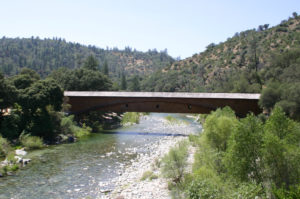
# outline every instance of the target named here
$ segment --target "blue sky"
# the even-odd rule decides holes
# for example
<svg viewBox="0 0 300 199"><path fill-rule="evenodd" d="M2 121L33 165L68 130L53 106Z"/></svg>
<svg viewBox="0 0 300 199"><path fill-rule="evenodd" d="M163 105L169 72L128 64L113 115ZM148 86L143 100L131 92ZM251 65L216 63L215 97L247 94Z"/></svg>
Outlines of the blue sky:
<svg viewBox="0 0 300 199"><path fill-rule="evenodd" d="M203 51L208 44L221 42L234 35L234 33L258 27L263 24L277 25L284 19L288 18L294 11L300 14L300 0L210 0L206 1L202 0L101 0L8 0L0 0L0 37L25 37L38 36L42 38L50 38L57 37L64 38L68 41L105 48L117 47L122 50L126 45L145 52L149 49L163 50L167 48L170 56L184 58Z"/></svg>

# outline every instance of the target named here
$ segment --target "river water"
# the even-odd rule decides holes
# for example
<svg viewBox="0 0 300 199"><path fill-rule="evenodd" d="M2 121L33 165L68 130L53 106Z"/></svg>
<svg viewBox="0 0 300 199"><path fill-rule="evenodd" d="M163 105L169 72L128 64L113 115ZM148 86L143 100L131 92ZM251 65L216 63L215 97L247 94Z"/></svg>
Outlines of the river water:
<svg viewBox="0 0 300 199"><path fill-rule="evenodd" d="M28 154L26 158L31 158L32 162L27 166L18 171L16 175L0 178L0 199L10 198L17 199L39 199L46 198L48 199L91 198L99 197L104 190L114 189L114 185L111 181L121 173L122 169L130 165L135 158L140 154L149 153L149 146L158 141L165 136L185 136L190 133L197 133L201 131L201 126L191 118L178 114L171 115L181 121L181 125L174 125L174 123L169 123L165 118L168 114L151 113L151 114L142 118L139 124L94 134L75 143L52 146L46 149L33 151Z"/></svg>

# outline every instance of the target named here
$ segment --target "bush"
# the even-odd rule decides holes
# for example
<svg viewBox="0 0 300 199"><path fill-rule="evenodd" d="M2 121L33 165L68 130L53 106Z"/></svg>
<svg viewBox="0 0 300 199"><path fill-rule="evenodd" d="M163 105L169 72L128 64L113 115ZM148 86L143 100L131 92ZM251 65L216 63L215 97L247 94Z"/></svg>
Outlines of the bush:
<svg viewBox="0 0 300 199"><path fill-rule="evenodd" d="M121 123L123 125L130 124L130 125L134 124L138 124L139 123L140 115L139 113L135 112L128 112L124 113Z"/></svg>
<svg viewBox="0 0 300 199"><path fill-rule="evenodd" d="M187 142L181 142L175 147L170 149L169 153L163 157L161 167L163 176L170 179L175 183L179 183L181 182L184 175L184 171L185 167L187 164L186 160L187 158Z"/></svg>
<svg viewBox="0 0 300 199"><path fill-rule="evenodd" d="M146 180L147 179L151 180L156 179L159 177L156 175L151 171L147 171L145 172L144 172L142 177L141 180L142 181Z"/></svg>
<svg viewBox="0 0 300 199"><path fill-rule="evenodd" d="M285 185L286 189L290 188L288 187L299 183L300 175L300 150L299 146L300 138L300 131L299 124L293 121L286 117L284 113L280 107L275 107L270 117L266 123L264 129L265 133L263 139L262 157L262 161L264 164L264 169L266 178L276 185L277 189Z"/></svg>
<svg viewBox="0 0 300 199"><path fill-rule="evenodd" d="M2 158L6 157L6 156L11 149L9 142L4 138L2 138L1 134L0 136L0 158Z"/></svg>
<svg viewBox="0 0 300 199"><path fill-rule="evenodd" d="M1 129L0 128L3 137L8 139L9 140L13 140L18 138L20 134L21 133L20 128L21 119L19 114L14 111L12 111L11 115L6 115L8 116L3 117L3 119L0 125Z"/></svg>
<svg viewBox="0 0 300 199"><path fill-rule="evenodd" d="M140 180L143 181L150 177L153 173L152 171L145 171L142 176Z"/></svg>
<svg viewBox="0 0 300 199"><path fill-rule="evenodd" d="M24 135L22 134L20 137L20 141L23 146L28 149L38 149L43 148L43 142L42 138L36 136Z"/></svg>
<svg viewBox="0 0 300 199"><path fill-rule="evenodd" d="M74 119L74 115L73 115L66 117L62 117L61 122L61 133L66 135L67 134L74 134L75 132L75 126L76 126L73 120Z"/></svg>
<svg viewBox="0 0 300 199"><path fill-rule="evenodd" d="M299 184L295 186L290 186L289 189L287 189L283 187L282 187L278 189L274 188L273 191L274 196L278 199L299 199L300 197L300 184Z"/></svg>
<svg viewBox="0 0 300 199"><path fill-rule="evenodd" d="M258 161L261 157L261 152L263 132L263 123L257 118L252 114L245 117L247 118L241 119L238 123L236 128L233 132L229 143L229 147L226 153L224 161L229 173L235 177L242 181L247 181L251 178L258 182L262 181L260 165L261 163Z"/></svg>
<svg viewBox="0 0 300 199"><path fill-rule="evenodd" d="M255 199L257 195L260 199L266 198L265 192L263 188L260 184L252 183L253 182L249 182L247 183L243 183L239 184L237 188L231 191L233 192L230 197L231 198L252 199Z"/></svg>
<svg viewBox="0 0 300 199"><path fill-rule="evenodd" d="M191 199L222 199L224 198L220 190L218 190L218 189L213 181L209 179L205 179L197 178L194 180L193 180L188 188L187 193L188 198Z"/></svg>
<svg viewBox="0 0 300 199"><path fill-rule="evenodd" d="M217 148L219 152L220 151L224 151L227 149L228 141L228 140L238 121L235 116L234 112L228 107L226 107L222 109L217 109L216 111L211 113L206 119L205 123L204 124L204 134L207 138L212 147Z"/></svg>
<svg viewBox="0 0 300 199"><path fill-rule="evenodd" d="M79 127L76 128L75 132L74 136L75 134L75 137L80 138L84 136L86 136L90 134L92 130L92 129L84 124L83 125L81 128Z"/></svg>

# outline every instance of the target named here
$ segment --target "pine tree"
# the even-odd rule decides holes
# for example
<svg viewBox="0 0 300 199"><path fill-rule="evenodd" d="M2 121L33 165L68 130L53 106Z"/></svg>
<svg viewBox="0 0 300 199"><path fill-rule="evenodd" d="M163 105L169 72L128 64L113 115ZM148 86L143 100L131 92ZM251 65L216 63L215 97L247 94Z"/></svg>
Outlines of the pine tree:
<svg viewBox="0 0 300 199"><path fill-rule="evenodd" d="M106 60L105 61L103 67L103 73L108 76L109 75L108 64Z"/></svg>
<svg viewBox="0 0 300 199"><path fill-rule="evenodd" d="M127 88L127 84L126 77L124 73L122 73L121 85L121 89L124 90L128 89Z"/></svg>

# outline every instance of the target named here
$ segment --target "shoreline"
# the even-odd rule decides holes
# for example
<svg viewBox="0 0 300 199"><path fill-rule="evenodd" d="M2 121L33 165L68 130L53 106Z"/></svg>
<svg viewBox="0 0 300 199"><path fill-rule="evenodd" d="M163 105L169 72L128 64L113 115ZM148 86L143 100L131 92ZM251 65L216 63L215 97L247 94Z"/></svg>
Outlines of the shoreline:
<svg viewBox="0 0 300 199"><path fill-rule="evenodd" d="M161 161L161 160L170 150L173 147L180 141L188 139L188 136L166 136L161 139L155 142L150 148L150 154L139 154L137 158L133 160L131 165L127 167L120 171L120 176L115 178L111 181L116 187L112 190L101 190L101 186L99 186L98 195L97 199L128 199L132 198L151 199L155 198L158 199L171 199L170 192L168 189L168 183L167 179L163 178L157 164ZM156 177L153 179L149 179L141 180L145 172L150 172ZM188 135L189 131L184 134Z"/></svg>

